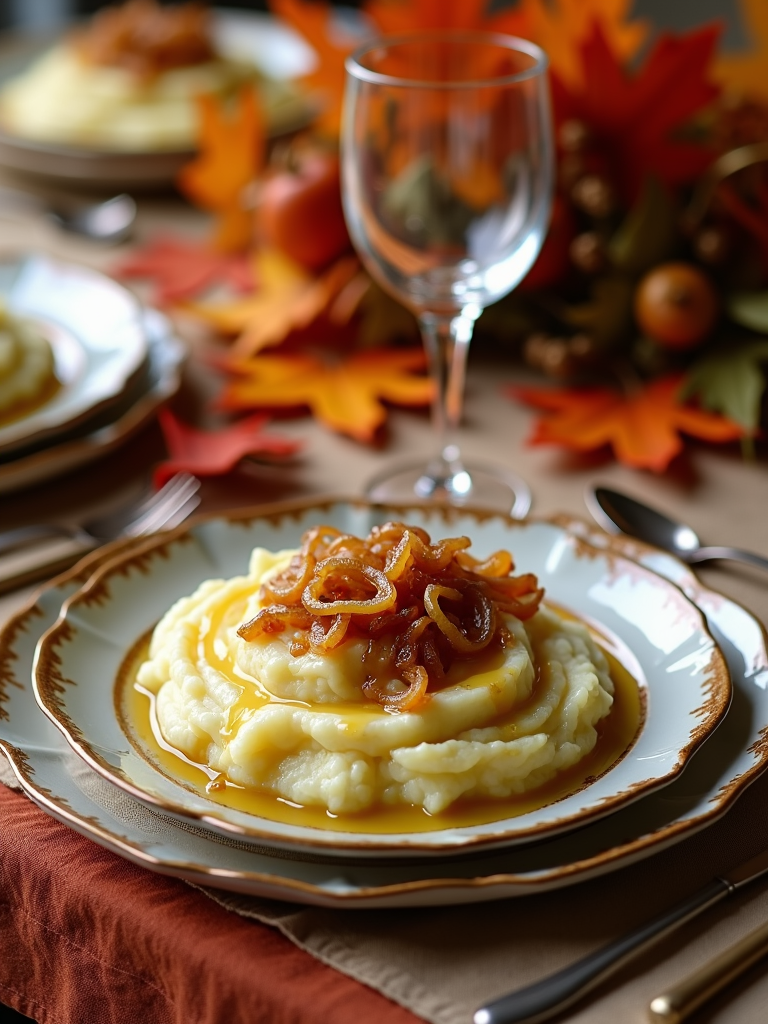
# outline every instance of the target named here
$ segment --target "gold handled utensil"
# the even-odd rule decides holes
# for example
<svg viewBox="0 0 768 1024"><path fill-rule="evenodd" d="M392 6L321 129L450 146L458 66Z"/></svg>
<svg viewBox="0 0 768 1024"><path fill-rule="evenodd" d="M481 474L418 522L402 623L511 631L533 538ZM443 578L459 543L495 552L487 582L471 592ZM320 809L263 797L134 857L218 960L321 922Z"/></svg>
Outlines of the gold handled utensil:
<svg viewBox="0 0 768 1024"><path fill-rule="evenodd" d="M678 1024L748 969L761 958L768 954L768 922L749 934L731 947L709 961L699 969L652 1000L649 1009L649 1020L654 1024Z"/></svg>
<svg viewBox="0 0 768 1024"><path fill-rule="evenodd" d="M652 944L756 879L768 874L768 849L712 880L670 909L567 967L524 988L512 992L479 1008L473 1018L474 1024L538 1024L581 998L615 970ZM676 1018L658 1018L671 1021Z"/></svg>

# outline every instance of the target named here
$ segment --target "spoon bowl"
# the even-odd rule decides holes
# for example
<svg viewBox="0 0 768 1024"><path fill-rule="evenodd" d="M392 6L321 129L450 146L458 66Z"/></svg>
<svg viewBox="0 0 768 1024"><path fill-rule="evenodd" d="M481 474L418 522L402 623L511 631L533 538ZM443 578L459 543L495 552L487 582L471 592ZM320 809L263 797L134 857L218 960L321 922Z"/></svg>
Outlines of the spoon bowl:
<svg viewBox="0 0 768 1024"><path fill-rule="evenodd" d="M2 186L0 190L0 209L14 216L43 215L61 229L103 244L115 244L125 239L129 234L136 218L137 208L133 198L125 193L97 202L58 207L50 204L38 195L20 189Z"/></svg>
<svg viewBox="0 0 768 1024"><path fill-rule="evenodd" d="M727 559L743 562L768 570L768 559L755 553L728 546L704 546L693 529L685 523L679 522L627 495L601 486L595 486L586 491L586 504L597 523L610 533L624 533L669 552L688 564L693 564L710 560Z"/></svg>
<svg viewBox="0 0 768 1024"><path fill-rule="evenodd" d="M116 243L126 238L130 231L136 216L136 203L130 195L123 193L104 201L77 207L71 210L50 209L47 216L62 229L88 238L94 241L109 243Z"/></svg>

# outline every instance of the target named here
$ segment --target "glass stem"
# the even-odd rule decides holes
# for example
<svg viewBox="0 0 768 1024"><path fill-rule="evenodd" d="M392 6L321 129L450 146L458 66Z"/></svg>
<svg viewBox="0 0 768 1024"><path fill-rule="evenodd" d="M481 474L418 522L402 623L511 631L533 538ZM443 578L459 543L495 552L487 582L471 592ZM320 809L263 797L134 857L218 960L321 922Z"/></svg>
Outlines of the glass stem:
<svg viewBox="0 0 768 1024"><path fill-rule="evenodd" d="M455 498L467 497L471 489L471 479L461 463L460 451L455 439L462 413L467 357L475 321L482 310L474 306L469 306L456 315L442 315L430 312L420 314L419 319L431 377L436 386L432 406L433 425L438 439L438 452L417 484L416 491L422 497L433 497L442 493Z"/></svg>

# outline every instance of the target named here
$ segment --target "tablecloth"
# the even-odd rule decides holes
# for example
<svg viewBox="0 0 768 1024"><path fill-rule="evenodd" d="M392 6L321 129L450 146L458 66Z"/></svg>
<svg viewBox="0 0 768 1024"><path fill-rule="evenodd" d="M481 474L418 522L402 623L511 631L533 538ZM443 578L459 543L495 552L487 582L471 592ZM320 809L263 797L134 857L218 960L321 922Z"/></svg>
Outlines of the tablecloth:
<svg viewBox="0 0 768 1024"><path fill-rule="evenodd" d="M362 1019L391 1024L415 1019L405 1008L325 965L290 941L275 929L234 914L182 883L143 872L54 822L19 795L0 787L3 925L0 929L0 999L41 1021L68 1024L81 1021L254 1021L339 1024ZM708 541L737 543L767 552L768 475L764 461L746 464L735 447L720 450L696 445L663 479L636 473L598 457L581 459L523 445L531 414L513 405L501 389L520 377L514 363L487 354L471 360L462 444L467 455L511 465L531 482L535 514L584 513L583 488L597 480L633 492L688 520ZM305 441L305 454L292 465L250 467L223 480L206 481L202 494L207 510L301 495L359 493L365 480L399 456L430 452L430 427L424 414L393 413L385 444L372 449L324 432L307 418L281 422L280 430ZM162 449L157 428L148 428L115 457L0 502L0 527L47 516L53 506L61 516L81 514L139 488ZM666 978L665 964L682 970L687 959L673 956L689 947L694 962L755 924L763 912L764 889L759 888L635 964L601 993L609 1001L575 1009L566 1020L643 1020L647 991L639 977ZM702 569L702 578L768 620L768 589L759 570L730 566ZM57 236L41 225L3 236L2 248L17 251L22 242L108 269L115 256ZM761 1018L768 984L751 984L757 971L721 1001L719 1019L711 1008L699 1017L748 1023ZM531 968L541 971L566 961L605 936L598 922L589 921L579 942L571 929L561 944L553 927ZM139 236L174 223L180 230L199 231L200 224L180 205L158 200L143 204ZM211 379L193 360L176 408L187 416L198 412ZM462 932L460 912L442 911L437 917L444 932L455 922L457 936L469 946L477 939ZM605 885L633 887L635 877L653 878L653 860L636 875L625 873ZM554 894L537 898L543 916L557 913L558 897ZM514 928L515 901L495 905ZM451 952L451 973L461 972L461 943ZM296 911L278 907L271 919L283 925ZM0 602L0 618L20 599L13 594ZM711 868L723 863L727 826ZM648 912L665 905L660 895L639 908ZM700 868L680 884L692 884L703 872ZM762 789L751 796L761 814ZM376 939L375 916L366 927ZM637 919L636 904L624 923Z"/></svg>

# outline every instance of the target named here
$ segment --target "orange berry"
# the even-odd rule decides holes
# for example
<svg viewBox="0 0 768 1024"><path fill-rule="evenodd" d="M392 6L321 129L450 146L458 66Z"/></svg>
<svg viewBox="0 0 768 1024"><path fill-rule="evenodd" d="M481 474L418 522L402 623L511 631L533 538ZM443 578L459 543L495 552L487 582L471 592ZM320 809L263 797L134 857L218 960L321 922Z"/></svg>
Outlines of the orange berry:
<svg viewBox="0 0 768 1024"><path fill-rule="evenodd" d="M636 319L643 332L662 345L674 349L686 349L695 347L711 333L717 319L719 306L717 290L706 273L694 265L683 262L670 262L656 267L643 277L636 290L634 305Z"/></svg>

